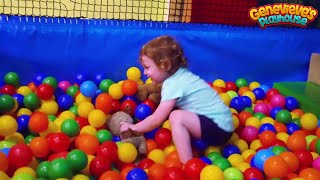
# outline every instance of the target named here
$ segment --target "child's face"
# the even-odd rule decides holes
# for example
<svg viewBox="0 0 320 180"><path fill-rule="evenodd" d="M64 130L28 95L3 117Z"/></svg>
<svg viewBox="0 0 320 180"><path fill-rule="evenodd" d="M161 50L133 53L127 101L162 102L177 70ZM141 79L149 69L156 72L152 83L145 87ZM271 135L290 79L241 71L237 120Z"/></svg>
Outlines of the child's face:
<svg viewBox="0 0 320 180"><path fill-rule="evenodd" d="M152 83L156 84L161 83L167 78L169 77L169 73L165 71L164 71L155 64L153 59L152 59L147 56L143 55L141 58L141 63L144 68L144 75L152 79Z"/></svg>

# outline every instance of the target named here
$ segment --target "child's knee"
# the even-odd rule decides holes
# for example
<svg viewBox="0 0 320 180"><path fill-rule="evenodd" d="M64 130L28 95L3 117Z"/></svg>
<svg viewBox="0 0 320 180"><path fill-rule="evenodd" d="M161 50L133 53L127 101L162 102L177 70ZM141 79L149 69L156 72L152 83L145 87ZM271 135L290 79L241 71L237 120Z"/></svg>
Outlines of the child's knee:
<svg viewBox="0 0 320 180"><path fill-rule="evenodd" d="M181 115L181 110L175 110L171 112L169 116L169 120L171 125L175 124L180 122L181 118L180 119Z"/></svg>

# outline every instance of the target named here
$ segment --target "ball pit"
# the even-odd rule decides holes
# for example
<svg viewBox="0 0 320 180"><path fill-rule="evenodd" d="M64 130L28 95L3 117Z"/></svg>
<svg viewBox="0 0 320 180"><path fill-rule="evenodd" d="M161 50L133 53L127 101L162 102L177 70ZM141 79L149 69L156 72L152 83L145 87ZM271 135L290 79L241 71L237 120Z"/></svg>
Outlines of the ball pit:
<svg viewBox="0 0 320 180"><path fill-rule="evenodd" d="M112 134L106 127L107 120L112 113L129 108L131 116L138 122L154 112L156 105L150 99L140 103L135 96L138 84L142 83L140 69L131 66L127 71L127 79L116 83L101 73L96 73L92 79L85 73L76 74L75 82L64 80L59 81L54 77L38 73L28 85L19 84L19 75L13 72L8 72L3 78L3 83L0 88L0 179L64 179L127 179L131 180L140 179L158 179L181 180L188 178L205 180L209 179L270 179L274 178L291 179L298 178L317 179L320 175L320 121L314 114L299 109L299 102L293 97L284 97L278 90L256 82L249 82L244 78L226 82L221 79L214 80L210 85L217 90L223 102L231 108L235 130L229 142L224 146L217 147L208 145L197 139L192 140L194 158L182 165L172 140L170 123L167 119L163 125L145 134L148 153L144 156L139 155L137 149L131 143L122 143L120 137Z"/></svg>

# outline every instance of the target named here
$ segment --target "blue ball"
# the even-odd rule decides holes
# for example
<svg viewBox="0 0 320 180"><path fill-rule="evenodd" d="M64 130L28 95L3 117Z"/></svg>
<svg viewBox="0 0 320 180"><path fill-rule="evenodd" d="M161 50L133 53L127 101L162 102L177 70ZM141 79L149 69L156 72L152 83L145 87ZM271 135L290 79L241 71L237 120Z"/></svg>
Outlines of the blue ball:
<svg viewBox="0 0 320 180"><path fill-rule="evenodd" d="M230 105L230 107L238 111L239 112L241 112L245 107L245 103L241 97L235 97L231 100Z"/></svg>
<svg viewBox="0 0 320 180"><path fill-rule="evenodd" d="M259 151L258 151L253 158L254 164L260 171L263 171L264 170L263 167L266 160L271 157L275 155L274 154L270 149L263 149Z"/></svg>
<svg viewBox="0 0 320 180"><path fill-rule="evenodd" d="M127 95L123 96L120 100L120 102L124 102L126 100L133 100L136 104L140 104L141 103L139 99L134 95L132 96L128 96Z"/></svg>
<svg viewBox="0 0 320 180"><path fill-rule="evenodd" d="M81 85L81 84L89 79L88 75L85 73L78 73L77 75L76 73L75 82L76 84Z"/></svg>
<svg viewBox="0 0 320 180"><path fill-rule="evenodd" d="M204 141L200 139L193 139L192 142L192 146L196 148L196 150L201 151L199 152L203 152L208 146L208 144Z"/></svg>
<svg viewBox="0 0 320 180"><path fill-rule="evenodd" d="M260 85L259 89L260 88L263 89L266 94L267 92L270 88L269 86L265 85Z"/></svg>
<svg viewBox="0 0 320 180"><path fill-rule="evenodd" d="M276 119L276 116L279 111L283 109L280 107L275 107L271 109L270 113L270 117L273 117L271 118Z"/></svg>
<svg viewBox="0 0 320 180"><path fill-rule="evenodd" d="M38 73L34 76L33 81L36 86L40 86L38 85L42 84L43 80L47 77L47 75L42 73Z"/></svg>
<svg viewBox="0 0 320 180"><path fill-rule="evenodd" d="M2 148L1 150L0 148L0 152L4 153L8 158L8 154L10 150L10 148Z"/></svg>
<svg viewBox="0 0 320 180"><path fill-rule="evenodd" d="M60 108L60 109L65 110L66 110L70 109L73 105L74 101L72 97L73 96L71 96L67 94L62 94L64 95L59 96L57 102Z"/></svg>
<svg viewBox="0 0 320 180"><path fill-rule="evenodd" d="M256 88L252 91L255 95L257 100L261 100L265 98L266 94L264 90L260 87Z"/></svg>
<svg viewBox="0 0 320 180"><path fill-rule="evenodd" d="M134 114L137 119L142 120L143 120L152 114L152 110L148 105L144 104L139 104L136 108Z"/></svg>
<svg viewBox="0 0 320 180"><path fill-rule="evenodd" d="M126 178L126 180L148 180L148 176L146 172L143 169L139 168L135 168L131 170L130 170L127 175Z"/></svg>
<svg viewBox="0 0 320 180"><path fill-rule="evenodd" d="M252 105L252 100L247 96L241 96L241 98L243 102L244 107L251 107Z"/></svg>
<svg viewBox="0 0 320 180"><path fill-rule="evenodd" d="M241 154L240 149L236 146L232 144L230 144L226 145L223 149L222 154L225 158L228 158L230 155L235 154Z"/></svg>
<svg viewBox="0 0 320 180"><path fill-rule="evenodd" d="M204 156L203 156L199 158L201 160L207 164L210 165L212 164L212 162L208 157Z"/></svg>
<svg viewBox="0 0 320 180"><path fill-rule="evenodd" d="M18 103L18 109L23 108L25 107L23 102L24 96L20 94L13 94L12 97L16 99Z"/></svg>
<svg viewBox="0 0 320 180"><path fill-rule="evenodd" d="M286 97L286 101L285 108L289 111L291 111L295 109L299 108L299 103L296 98L292 97Z"/></svg>
<svg viewBox="0 0 320 180"><path fill-rule="evenodd" d="M92 81L86 81L82 83L80 87L80 90L81 94L82 94L87 97L92 97L90 98L94 97L95 93L96 94L97 89L98 89L96 84Z"/></svg>
<svg viewBox="0 0 320 180"><path fill-rule="evenodd" d="M117 142L121 141L121 140L120 136L117 136L113 135L113 139L112 140L113 142Z"/></svg>
<svg viewBox="0 0 320 180"><path fill-rule="evenodd" d="M287 129L287 133L290 135L294 133L295 131L300 130L300 128L297 124L293 123L289 123L287 124L286 125Z"/></svg>
<svg viewBox="0 0 320 180"><path fill-rule="evenodd" d="M107 79L107 77L105 73L96 73L94 76L94 81L97 86L99 86L101 81L105 79Z"/></svg>
<svg viewBox="0 0 320 180"><path fill-rule="evenodd" d="M268 130L273 132L276 133L276 131L275 127L271 124L267 123L263 124L262 124L259 129L259 134L260 134L265 131Z"/></svg>
<svg viewBox="0 0 320 180"><path fill-rule="evenodd" d="M17 131L21 133L27 130L28 130L28 125L30 118L30 116L28 115L20 115L22 116L18 116L16 122L17 120L18 127Z"/></svg>
<svg viewBox="0 0 320 180"><path fill-rule="evenodd" d="M56 97L58 97L64 94L65 94L64 90L59 87L58 86L55 90L54 95Z"/></svg>
<svg viewBox="0 0 320 180"><path fill-rule="evenodd" d="M159 129L160 128L155 128L154 130L144 133L144 137L147 139L154 139L156 133Z"/></svg>

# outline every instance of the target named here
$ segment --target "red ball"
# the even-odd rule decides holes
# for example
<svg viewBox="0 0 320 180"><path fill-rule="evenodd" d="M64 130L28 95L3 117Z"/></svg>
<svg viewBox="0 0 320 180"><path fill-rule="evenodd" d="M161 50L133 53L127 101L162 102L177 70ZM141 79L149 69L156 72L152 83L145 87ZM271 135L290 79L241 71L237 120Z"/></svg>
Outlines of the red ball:
<svg viewBox="0 0 320 180"><path fill-rule="evenodd" d="M308 167L311 167L313 160L313 158L310 152L306 150L297 150L299 151L295 151L294 154L296 154L299 160L299 169L301 170Z"/></svg>
<svg viewBox="0 0 320 180"><path fill-rule="evenodd" d="M114 112L120 111L121 107L121 104L118 100L112 99L112 102L111 113L116 113Z"/></svg>
<svg viewBox="0 0 320 180"><path fill-rule="evenodd" d="M16 88L12 85L7 84L7 85L2 86L0 89L0 93L5 94L11 95L11 96L15 94L16 92Z"/></svg>
<svg viewBox="0 0 320 180"><path fill-rule="evenodd" d="M273 88L271 88L267 91L266 96L267 101L269 101L270 102L273 96L277 94L281 94L280 93L277 89Z"/></svg>
<svg viewBox="0 0 320 180"><path fill-rule="evenodd" d="M184 169L186 176L190 178L190 179L199 180L200 178L200 174L202 170L206 165L207 164L203 161L197 158L193 158L188 161L187 162L185 165Z"/></svg>
<svg viewBox="0 0 320 180"><path fill-rule="evenodd" d="M106 159L100 156L97 156L91 161L90 166L90 172L93 176L98 177L100 176L105 172L109 170L111 170L111 163L109 159Z"/></svg>
<svg viewBox="0 0 320 180"><path fill-rule="evenodd" d="M80 129L81 129L85 126L89 125L88 119L78 116L75 118L76 121L79 125Z"/></svg>
<svg viewBox="0 0 320 180"><path fill-rule="evenodd" d="M171 131L169 129L165 128L160 128L155 134L155 141L157 144L159 148L163 149L171 144L172 140L172 138Z"/></svg>
<svg viewBox="0 0 320 180"><path fill-rule="evenodd" d="M137 105L133 100L129 99L128 99L124 101L123 101L121 105L121 110L125 112L128 110L129 110L131 116L133 116L136 108L137 106Z"/></svg>
<svg viewBox="0 0 320 180"><path fill-rule="evenodd" d="M107 141L105 142L98 147L97 152L97 156L104 157L102 158L108 159L112 161L117 161L118 159L118 147L115 142L111 141Z"/></svg>
<svg viewBox="0 0 320 180"><path fill-rule="evenodd" d="M65 151L69 148L70 144L70 142L69 138L66 134L62 133L53 133L51 134L50 134L46 137L48 141L49 145L49 148L54 152L61 152Z"/></svg>
<svg viewBox="0 0 320 180"><path fill-rule="evenodd" d="M47 84L41 84L37 87L36 91L36 95L41 99L46 100L52 99L50 98L52 97L54 93L54 89L51 85Z"/></svg>
<svg viewBox="0 0 320 180"><path fill-rule="evenodd" d="M26 166L31 162L33 157L33 153L31 149L28 145L24 144L15 144L10 150L8 154L8 161L10 165L17 169L18 168Z"/></svg>
<svg viewBox="0 0 320 180"><path fill-rule="evenodd" d="M181 168L175 167L171 167L167 168L167 169L164 175L164 179L169 180L183 180L187 179L187 178L184 172Z"/></svg>
<svg viewBox="0 0 320 180"><path fill-rule="evenodd" d="M148 158L145 158L143 159L138 163L138 167L142 169L148 169L154 164L156 163L152 160Z"/></svg>
<svg viewBox="0 0 320 180"><path fill-rule="evenodd" d="M121 86L123 94L128 95L126 96L131 96L135 94L136 94L137 90L138 90L138 86L137 82L133 81L135 80L128 79L124 81L123 82Z"/></svg>
<svg viewBox="0 0 320 180"><path fill-rule="evenodd" d="M109 114L111 112L112 108L112 102L113 98L108 94L106 93L102 93L98 95L95 101L95 105L96 109L102 110L105 114Z"/></svg>
<svg viewBox="0 0 320 180"><path fill-rule="evenodd" d="M235 83L233 82L226 82L225 92L226 90L226 92L230 90L237 92L237 87Z"/></svg>
<svg viewBox="0 0 320 180"><path fill-rule="evenodd" d="M243 175L244 175L244 179L247 180L255 179L258 180L264 180L264 176L262 172L259 169L252 167L247 169L246 169Z"/></svg>
<svg viewBox="0 0 320 180"><path fill-rule="evenodd" d="M148 99L142 102L142 103L147 105L151 108L152 112L154 112L156 108L156 105L152 100Z"/></svg>
<svg viewBox="0 0 320 180"><path fill-rule="evenodd" d="M48 161L53 161L54 159L61 158L66 158L69 152L67 151L62 151L64 152L55 153L51 154L48 158Z"/></svg>

